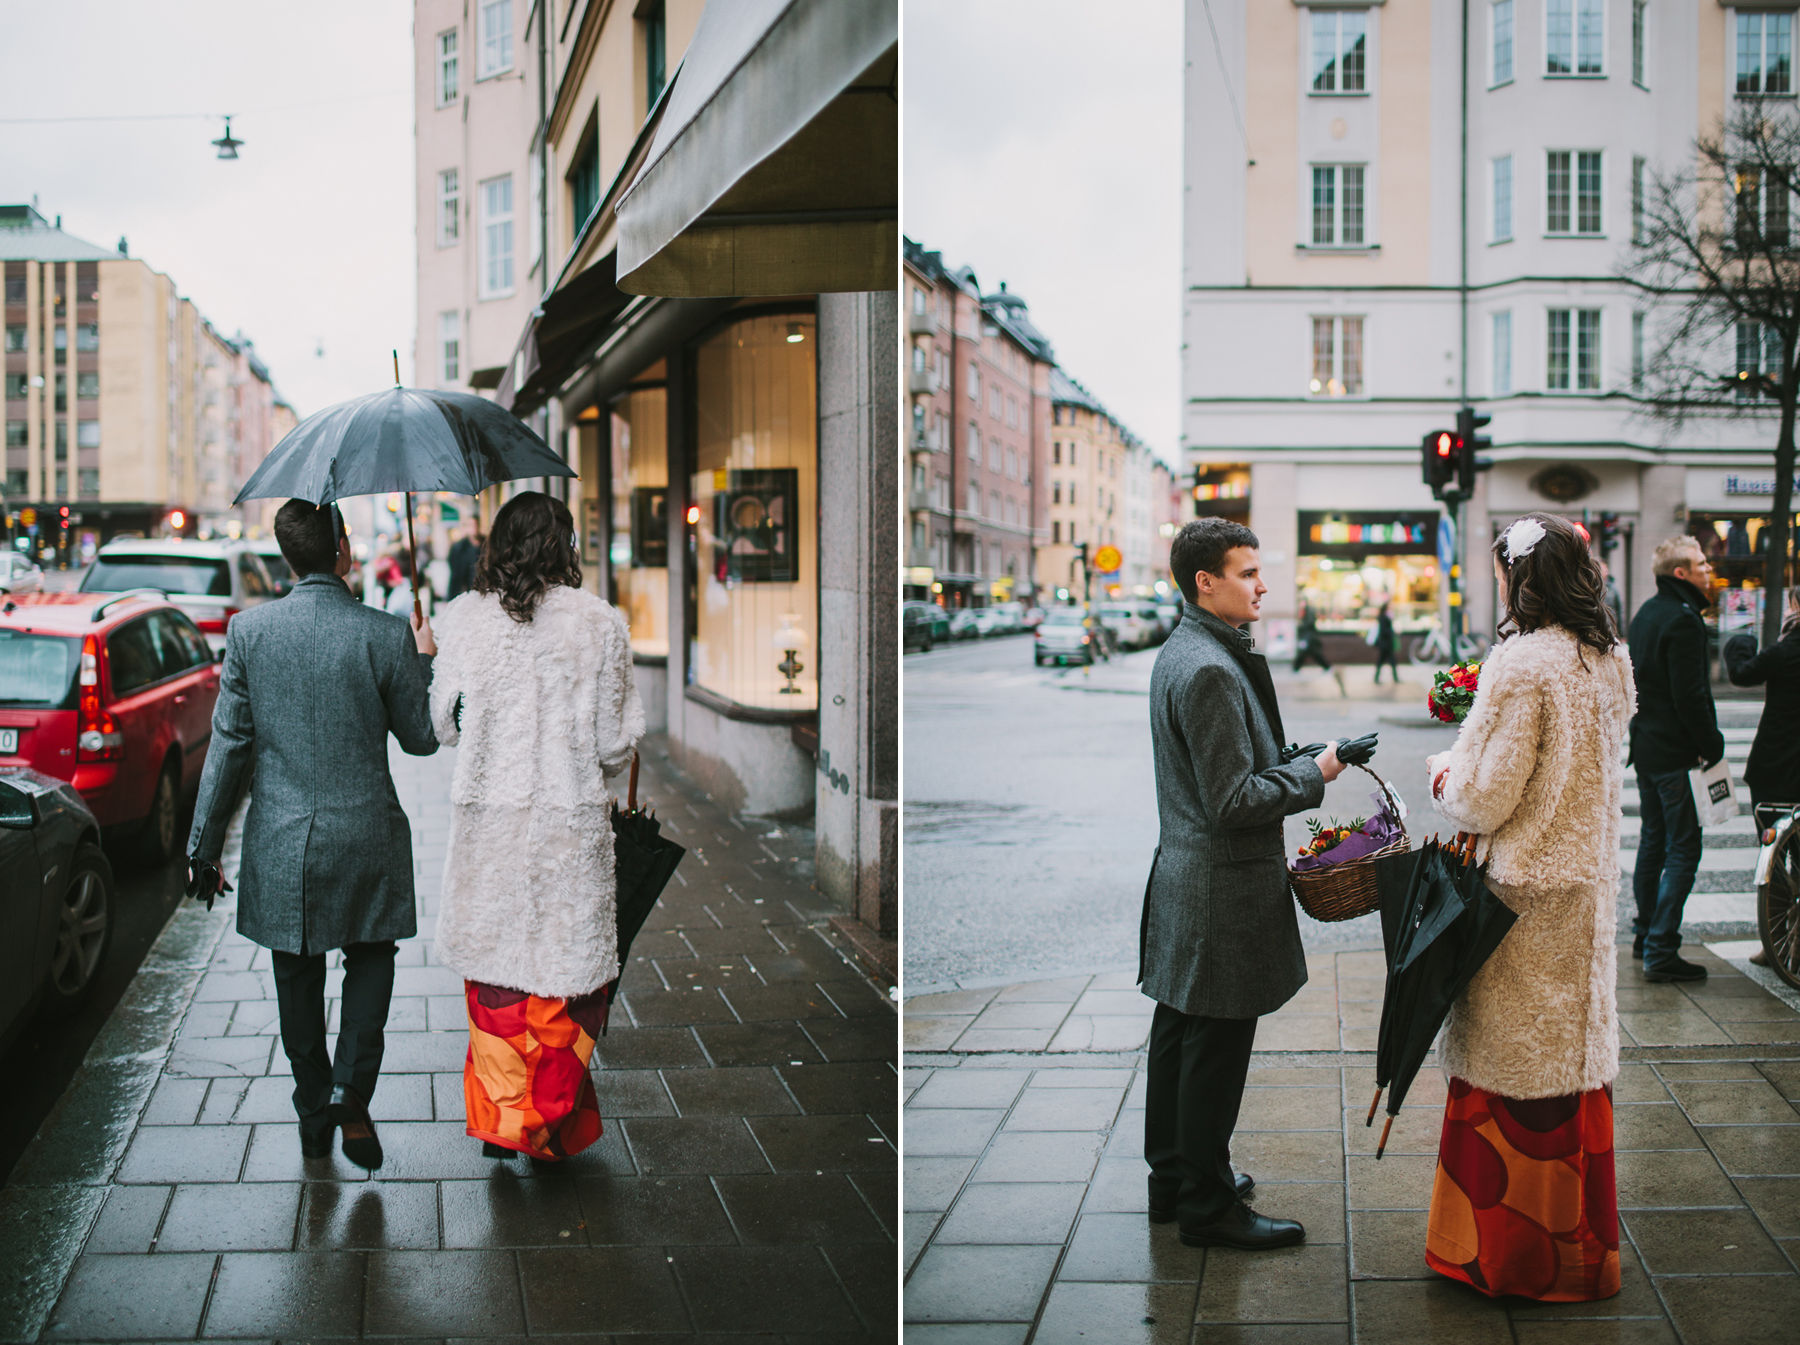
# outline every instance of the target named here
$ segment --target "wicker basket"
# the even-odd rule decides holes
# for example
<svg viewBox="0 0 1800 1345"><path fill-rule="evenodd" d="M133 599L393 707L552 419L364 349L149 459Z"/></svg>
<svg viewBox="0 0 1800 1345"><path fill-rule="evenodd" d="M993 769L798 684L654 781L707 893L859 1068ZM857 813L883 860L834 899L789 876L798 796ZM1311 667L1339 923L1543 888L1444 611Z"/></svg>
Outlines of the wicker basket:
<svg viewBox="0 0 1800 1345"><path fill-rule="evenodd" d="M1393 792L1377 774L1365 766L1357 766L1375 780L1388 800L1389 811L1401 828L1400 839L1367 856L1307 871L1289 870L1291 883L1300 905L1309 916L1321 922L1337 922L1369 914L1379 908L1380 900L1373 860L1383 856L1405 852L1410 845L1398 802Z"/></svg>

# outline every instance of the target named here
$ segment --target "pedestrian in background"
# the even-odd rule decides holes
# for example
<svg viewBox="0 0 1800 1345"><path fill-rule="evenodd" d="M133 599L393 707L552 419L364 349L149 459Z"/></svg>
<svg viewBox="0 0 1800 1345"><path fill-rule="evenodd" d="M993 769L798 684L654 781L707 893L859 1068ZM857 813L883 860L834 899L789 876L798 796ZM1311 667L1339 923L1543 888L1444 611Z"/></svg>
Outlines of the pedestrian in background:
<svg viewBox="0 0 1800 1345"><path fill-rule="evenodd" d="M1336 679L1341 695L1347 695L1342 673L1333 667L1326 657L1316 617L1309 604L1302 603L1296 629L1296 647L1294 669L1297 674L1310 662L1316 662L1319 667Z"/></svg>
<svg viewBox="0 0 1800 1345"><path fill-rule="evenodd" d="M448 582L447 600L453 600L470 589L482 544L482 538L478 524L472 524L468 532L451 545L448 556L449 577Z"/></svg>
<svg viewBox="0 0 1800 1345"><path fill-rule="evenodd" d="M1173 539L1170 564L1184 597L1183 620L1159 652L1152 673L1150 706L1160 837L1146 891L1141 930L1139 981L1156 1004L1148 1047L1144 1143L1151 1222L1178 1222L1182 1244L1260 1250L1303 1242L1301 1223L1262 1215L1245 1203L1255 1180L1232 1172L1230 1150L1260 1015L1275 1012L1306 983L1307 971L1286 869L1283 818L1320 804L1325 784L1344 770L1333 745L1318 756L1283 760L1284 733L1272 678L1245 627L1258 619L1263 593L1255 533L1229 519L1209 518L1189 523Z"/></svg>
<svg viewBox="0 0 1800 1345"><path fill-rule="evenodd" d="M1427 1234L1426 1265L1493 1297L1512 1294L1542 1301L1592 1301L1619 1293L1620 1274L1611 1084L1617 1074L1619 1038L1615 991L1621 750L1633 703L1632 666L1603 600L1599 569L1572 524L1553 515L1533 512L1514 522L1493 547L1503 617L1499 642L1483 662L1476 699L1452 749L1426 763L1437 808L1454 826L1485 841L1488 887L1520 917L1454 1004L1441 1051L1449 1088Z"/></svg>
<svg viewBox="0 0 1800 1345"><path fill-rule="evenodd" d="M338 508L295 499L279 508L273 530L296 581L286 598L241 612L228 624L222 680L188 848L195 874L214 874L231 817L244 793L252 794L243 836L237 915L238 932L271 950L281 1037L296 1082L293 1094L304 1158L327 1158L336 1127L346 1159L366 1169L380 1169L384 1156L368 1107L380 1076L398 940L417 934L410 824L391 780L387 744L390 731L405 752L422 757L437 752L426 700L435 647L429 622L408 624L359 602L343 582L352 560ZM326 1053L326 953L343 949L336 1056Z"/></svg>
<svg viewBox="0 0 1800 1345"><path fill-rule="evenodd" d="M515 495L499 512L468 592L440 613L441 651L431 686L431 715L439 741L459 747L451 788L452 812L435 949L441 961L464 977L471 1040L464 1073L467 1135L481 1139L485 1156L505 1159L515 1152L553 1161L580 1152L598 1140L603 1128L588 1065L608 1007L607 984L619 976L613 834L606 781L628 768L645 728L625 620L610 604L583 589L570 512L562 502L532 490Z"/></svg>
<svg viewBox="0 0 1800 1345"><path fill-rule="evenodd" d="M1680 957L1682 915L1697 872L1703 840L1689 773L1696 767L1709 768L1725 755L1710 686L1706 628L1701 614L1709 607L1713 570L1696 538L1684 535L1663 541L1652 554L1657 591L1639 610L1630 625L1629 642L1638 710L1631 723L1629 764L1635 766L1640 803L1641 829L1634 880L1637 915L1634 925L1633 957L1642 959L1646 981L1695 981L1706 978L1705 968Z"/></svg>
<svg viewBox="0 0 1800 1345"><path fill-rule="evenodd" d="M1372 641L1376 659L1374 675L1374 683L1379 685L1381 669L1384 665L1389 668L1392 680L1396 685L1399 681L1397 663L1397 639L1394 624L1390 614L1390 603L1383 601L1377 616Z"/></svg>
<svg viewBox="0 0 1800 1345"><path fill-rule="evenodd" d="M1753 635L1737 635L1727 642L1722 653L1730 680L1737 686L1766 686L1764 705L1743 778L1750 791L1753 810L1762 803L1800 804L1800 587L1787 590L1787 607L1778 642L1759 653ZM1767 945L1750 960L1768 966Z"/></svg>
<svg viewBox="0 0 1800 1345"><path fill-rule="evenodd" d="M1627 628L1623 613L1622 598L1617 585L1611 574L1609 565L1603 558L1597 561L1604 583L1604 603L1613 616L1616 629L1623 633Z"/></svg>

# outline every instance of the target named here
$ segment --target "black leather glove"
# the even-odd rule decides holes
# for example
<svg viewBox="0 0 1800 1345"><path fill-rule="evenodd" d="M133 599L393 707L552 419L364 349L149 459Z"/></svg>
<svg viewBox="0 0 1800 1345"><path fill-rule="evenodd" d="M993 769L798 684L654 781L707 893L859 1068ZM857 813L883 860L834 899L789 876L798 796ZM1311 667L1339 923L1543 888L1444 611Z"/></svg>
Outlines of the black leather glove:
<svg viewBox="0 0 1800 1345"><path fill-rule="evenodd" d="M1365 736L1337 743L1336 751L1337 758L1347 765L1364 766L1373 758L1377 747L1378 733L1371 733Z"/></svg>
<svg viewBox="0 0 1800 1345"><path fill-rule="evenodd" d="M189 877L185 892L187 898L198 900L204 899L210 912L217 894L234 890L225 880L218 864L189 857Z"/></svg>
<svg viewBox="0 0 1800 1345"><path fill-rule="evenodd" d="M1326 750L1327 744L1323 743L1312 743L1305 745L1289 745L1281 750L1281 764L1288 764L1303 757L1313 757Z"/></svg>

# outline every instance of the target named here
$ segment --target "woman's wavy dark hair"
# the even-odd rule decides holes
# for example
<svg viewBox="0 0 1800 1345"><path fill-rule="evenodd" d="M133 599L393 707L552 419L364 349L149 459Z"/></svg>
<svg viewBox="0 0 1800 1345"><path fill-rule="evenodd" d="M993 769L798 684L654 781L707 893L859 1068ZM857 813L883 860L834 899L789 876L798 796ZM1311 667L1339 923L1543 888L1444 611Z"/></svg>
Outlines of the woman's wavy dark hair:
<svg viewBox="0 0 1800 1345"><path fill-rule="evenodd" d="M515 495L497 513L478 559L472 582L474 592L498 595L503 609L516 621L527 624L553 585L581 586L582 575L575 547L572 515L564 503L542 492L526 491Z"/></svg>
<svg viewBox="0 0 1800 1345"><path fill-rule="evenodd" d="M1493 542L1493 553L1506 573L1505 616L1496 633L1502 639L1556 625L1566 630L1582 645L1609 654L1621 638L1613 616L1606 604L1604 578L1581 533L1569 521L1550 513L1534 512L1522 516L1536 521L1546 532L1528 554L1508 562L1505 531Z"/></svg>

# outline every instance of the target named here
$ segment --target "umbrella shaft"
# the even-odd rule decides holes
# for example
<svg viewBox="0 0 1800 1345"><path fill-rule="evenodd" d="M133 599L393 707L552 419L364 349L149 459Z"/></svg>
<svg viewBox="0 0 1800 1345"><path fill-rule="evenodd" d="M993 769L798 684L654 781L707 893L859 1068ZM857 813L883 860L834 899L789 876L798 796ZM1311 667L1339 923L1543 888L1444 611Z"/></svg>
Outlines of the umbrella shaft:
<svg viewBox="0 0 1800 1345"><path fill-rule="evenodd" d="M1381 1159L1395 1117L1391 1114L1387 1117L1376 1154L1377 1161Z"/></svg>
<svg viewBox="0 0 1800 1345"><path fill-rule="evenodd" d="M1365 1126L1372 1126L1373 1118L1379 1105L1382 1094L1384 1090L1379 1084L1375 1090L1374 1098L1371 1104Z"/></svg>

